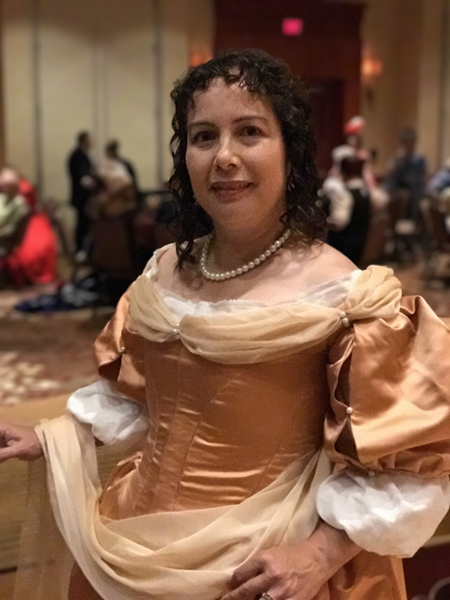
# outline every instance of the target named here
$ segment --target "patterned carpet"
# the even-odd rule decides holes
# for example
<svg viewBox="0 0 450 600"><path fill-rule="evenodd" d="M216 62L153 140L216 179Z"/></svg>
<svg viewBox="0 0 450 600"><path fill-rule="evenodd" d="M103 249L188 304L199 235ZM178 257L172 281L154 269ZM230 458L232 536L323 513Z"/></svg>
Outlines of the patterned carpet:
<svg viewBox="0 0 450 600"><path fill-rule="evenodd" d="M13 310L13 306L20 300L50 291L39 289L20 292L4 291L0 293L0 407L72 392L78 388L93 382L97 377L92 347L95 339L111 315L111 310L100 311L84 310L46 314L26 314Z"/></svg>

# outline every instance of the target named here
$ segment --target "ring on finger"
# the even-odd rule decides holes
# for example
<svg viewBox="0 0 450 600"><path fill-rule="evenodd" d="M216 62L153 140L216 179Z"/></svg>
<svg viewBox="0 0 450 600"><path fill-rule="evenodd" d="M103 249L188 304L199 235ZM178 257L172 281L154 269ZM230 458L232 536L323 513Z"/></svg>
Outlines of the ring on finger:
<svg viewBox="0 0 450 600"><path fill-rule="evenodd" d="M261 594L260 599L263 600L273 600L272 596L269 593L265 592Z"/></svg>

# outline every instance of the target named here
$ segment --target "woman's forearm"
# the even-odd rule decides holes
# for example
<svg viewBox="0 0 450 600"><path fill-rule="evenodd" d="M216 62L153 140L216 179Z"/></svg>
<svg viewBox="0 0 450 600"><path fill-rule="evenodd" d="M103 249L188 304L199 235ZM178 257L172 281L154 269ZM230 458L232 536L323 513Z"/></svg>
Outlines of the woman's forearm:
<svg viewBox="0 0 450 600"><path fill-rule="evenodd" d="M329 578L333 576L337 570L359 553L362 549L350 539L345 531L339 530L323 522L319 526L307 541L312 545L320 556L323 567Z"/></svg>

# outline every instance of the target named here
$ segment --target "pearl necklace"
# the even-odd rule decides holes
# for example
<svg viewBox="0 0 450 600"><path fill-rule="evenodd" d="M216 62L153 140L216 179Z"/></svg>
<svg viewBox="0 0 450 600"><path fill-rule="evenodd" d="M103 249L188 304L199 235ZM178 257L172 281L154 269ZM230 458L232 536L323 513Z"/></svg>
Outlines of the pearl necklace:
<svg viewBox="0 0 450 600"><path fill-rule="evenodd" d="M238 268L229 271L217 273L210 272L207 268L208 257L210 245L213 238L213 233L209 234L203 245L200 258L200 273L207 279L213 281L224 281L244 274L258 266L278 250L285 243L292 233L290 229L286 229L282 235L262 253L257 257Z"/></svg>

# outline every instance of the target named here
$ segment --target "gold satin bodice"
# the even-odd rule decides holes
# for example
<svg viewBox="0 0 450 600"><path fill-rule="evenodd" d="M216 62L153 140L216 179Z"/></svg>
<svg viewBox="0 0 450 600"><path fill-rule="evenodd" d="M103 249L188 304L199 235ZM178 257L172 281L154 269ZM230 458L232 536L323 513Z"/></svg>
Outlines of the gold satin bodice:
<svg viewBox="0 0 450 600"><path fill-rule="evenodd" d="M191 353L178 341L161 344L144 340L137 333L124 334L125 354L139 350L144 359L141 368L144 374L150 426L145 446L142 451L123 462L110 479L102 498L101 511L106 516L117 518L159 511L182 510L236 504L270 484L297 458L302 458L306 464L323 443L323 425L329 402L326 378L327 347L323 344L279 359L248 365L227 365L214 363ZM122 381L119 373L118 388L129 393L129 384Z"/></svg>

